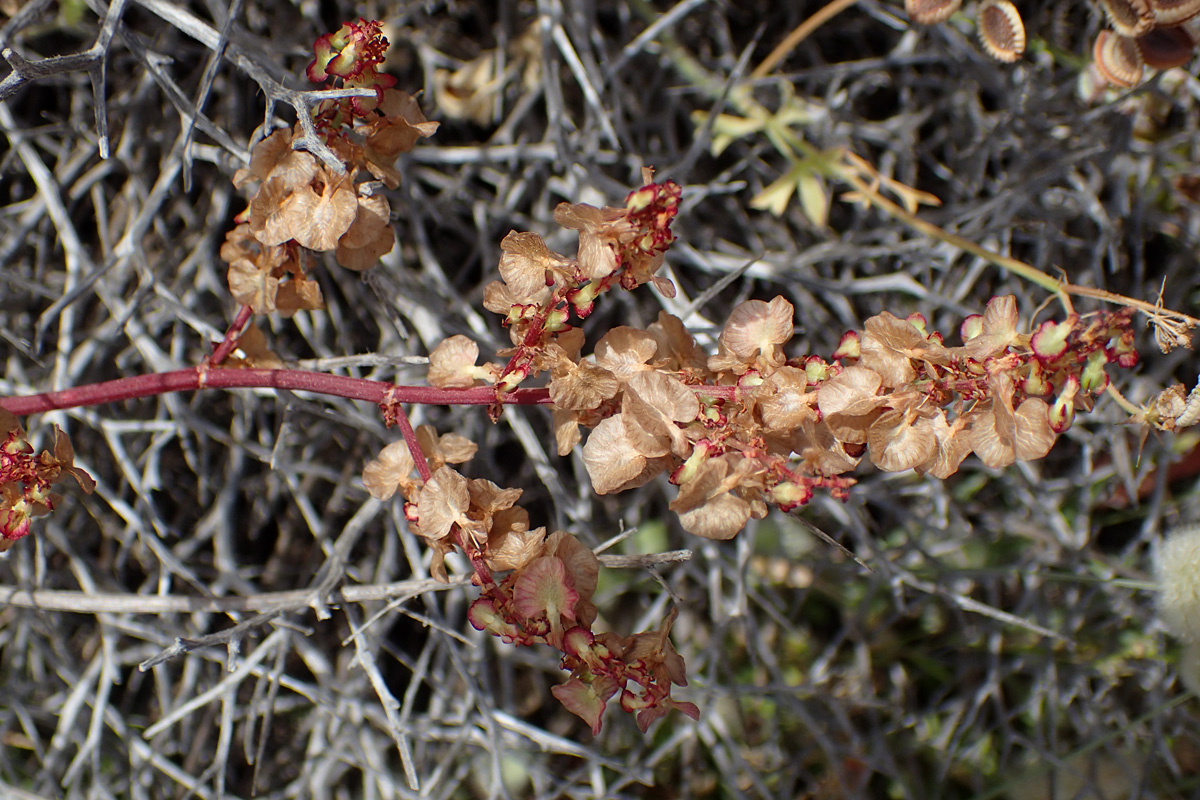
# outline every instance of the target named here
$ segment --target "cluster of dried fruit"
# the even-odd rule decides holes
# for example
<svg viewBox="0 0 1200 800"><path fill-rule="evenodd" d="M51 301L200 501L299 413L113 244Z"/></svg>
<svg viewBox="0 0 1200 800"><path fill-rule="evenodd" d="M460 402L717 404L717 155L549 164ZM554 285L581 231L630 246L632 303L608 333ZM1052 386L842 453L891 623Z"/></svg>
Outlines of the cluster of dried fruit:
<svg viewBox="0 0 1200 800"><path fill-rule="evenodd" d="M597 295L622 273L636 275L630 285L651 281L670 234L665 225L648 226L660 234L657 255L640 262L628 258L620 243L640 240L634 212L642 198L670 197L673 211L678 195L652 183L632 194L627 209L563 206L559 221L582 230L576 259L551 252L539 235L513 233L506 237L500 270L505 280L488 287L486 307L506 316L516 347L507 366L475 364L479 349L463 336L451 337L431 354L430 382L439 387L462 387L495 382L499 395L531 375L548 372L558 452L565 456L581 439L580 427L592 429L581 453L595 491L602 495L641 486L664 472L681 491L671 505L687 531L712 539L730 539L752 518L763 518L771 503L787 511L808 501L817 487L843 497L854 480L846 476L866 453L880 470L912 469L945 479L973 452L992 468L1046 455L1057 435L1071 426L1076 408L1090 409L1094 397L1107 386L1106 364L1133 367L1137 362L1129 309L1042 323L1031 335L1018 332L1014 298L993 298L983 315L969 318L962 326L963 346L948 348L919 315L903 320L885 312L866 321L865 331L847 333L830 363L815 356L788 359L782 348L792 336L794 309L784 298L746 301L734 309L720 336L716 354L706 355L678 318L664 312L645 331L622 326L609 331L585 359L583 331L568 324L572 310L584 317ZM579 226L579 219L604 220L607 228Z"/></svg>
<svg viewBox="0 0 1200 800"><path fill-rule="evenodd" d="M375 66L387 45L376 24L359 21L319 39L307 74L313 81L339 80L345 88L375 89L376 97L324 101L313 116L316 128L343 166L341 173L318 161L312 154L294 148L302 129L277 131L254 146L250 166L235 173L234 186L257 183L256 193L221 248L221 258L230 264L227 281L236 300L257 313L290 313L324 307L319 286L305 273L306 251L334 252L338 264L359 272L372 266L395 245L388 200L377 190L379 180L389 188L396 188L401 178L393 163L399 154L411 150L419 138L432 136L439 124L425 119L412 95L391 88L395 78L376 72Z"/></svg>
<svg viewBox="0 0 1200 800"><path fill-rule="evenodd" d="M75 479L83 491L90 494L95 489L95 481L81 468L74 466L74 451L67 435L56 427L53 454L47 451L37 454L27 440L17 418L0 407L0 552L7 550L17 540L29 534L31 519L50 513L61 498L50 490L52 486L69 476Z"/></svg>
<svg viewBox="0 0 1200 800"><path fill-rule="evenodd" d="M521 489L503 489L487 479L468 479L447 465L467 462L478 447L457 433L438 436L430 426L421 426L415 433L416 444L428 462L428 480L412 476L421 471L406 441L391 443L363 471L364 484L376 499L387 500L398 491L405 499L405 511L411 530L424 538L433 550L432 575L446 581L444 555L460 547L484 567L476 572L482 593L467 613L473 626L519 646L546 644L564 652L564 668L572 672L570 680L552 690L563 705L586 721L597 734L607 702L620 691L621 707L636 715L641 730L673 708L698 718L697 706L670 698L671 684L686 685L685 664L673 648L668 636L676 611L670 614L659 631L626 637L611 633L592 634L591 627L598 614L592 598L597 587L599 559L575 537L559 530L547 536L545 526L531 529L528 511L517 504ZM498 582L491 577L495 572L509 572Z"/></svg>
<svg viewBox="0 0 1200 800"><path fill-rule="evenodd" d="M1113 29L1100 31L1093 48L1093 68L1097 77L1104 83L1127 88L1142 81L1144 67L1162 70L1184 65L1191 59L1200 40L1200 31L1192 22L1200 13L1200 0L1099 0ZM1024 51L1026 40L1023 20L1010 0L982 0L977 13L979 34L986 51L997 60L1014 62ZM962 0L905 0L905 8L910 19L919 24L936 24L944 21L961 8Z"/></svg>
<svg viewBox="0 0 1200 800"><path fill-rule="evenodd" d="M673 237L669 227L680 202L678 186L650 182L630 194L624 208L563 204L555 214L561 225L580 231L576 256L554 253L536 233L510 233L502 243L501 277L485 291L485 306L503 316L514 344L506 364L477 364L479 348L465 336L450 337L430 354L429 383L444 389L491 384L498 402L527 378L547 374L558 452L564 456L582 440L580 427L592 429L581 452L595 492L605 494L637 487L665 472L680 491L671 505L687 531L713 539L728 539L773 505L787 511L807 502L818 487L843 497L855 481L847 475L865 455L885 472L912 469L945 479L973 452L992 468L1041 457L1108 383L1107 364L1132 368L1137 362L1129 309L1044 322L1029 334L1019 333L1015 299L998 297L960 327L964 345L950 348L919 314L903 320L885 312L868 320L863 331L847 333L829 362L815 356L789 358L783 351L793 332L794 307L784 298L745 301L733 310L709 356L676 317L664 312L645 331L623 326L608 331L585 358L583 329L569 323L590 314L596 299L616 285L631 289L650 281L668 294L675 288L655 274ZM573 676L555 695L597 731L606 702L622 690L621 704L644 726L673 707L692 714L695 708L670 699L670 684L684 684L683 666L663 632L629 638L593 634L596 557L569 534L530 528L529 514L516 503L522 492L464 476L448 465L469 461L477 446L455 433L439 437L425 426L406 441L392 443L364 470L364 485L380 500L401 492L409 525L433 547L432 574L445 581L444 555L460 547L472 561L482 594L470 610L472 624L517 645L544 643L558 648Z"/></svg>

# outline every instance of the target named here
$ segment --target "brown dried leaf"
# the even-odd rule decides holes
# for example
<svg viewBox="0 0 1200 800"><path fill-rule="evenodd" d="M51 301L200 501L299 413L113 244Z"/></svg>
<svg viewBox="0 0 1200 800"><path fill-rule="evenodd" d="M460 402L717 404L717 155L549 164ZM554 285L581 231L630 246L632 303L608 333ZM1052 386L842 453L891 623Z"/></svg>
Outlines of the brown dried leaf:
<svg viewBox="0 0 1200 800"><path fill-rule="evenodd" d="M577 254L577 261L581 272L590 280L599 280L612 274L618 267L617 257L613 237L594 234L584 231L580 233Z"/></svg>
<svg viewBox="0 0 1200 800"><path fill-rule="evenodd" d="M552 412L552 423L554 431L558 456L567 456L581 440L578 417L572 412L555 408Z"/></svg>
<svg viewBox="0 0 1200 800"><path fill-rule="evenodd" d="M952 423L948 423L944 415L940 413L931 419L930 426L936 442L937 450L929 460L914 467L918 474L928 474L943 480L955 473L962 462L971 452L970 440L966 430L969 426L970 416L960 416Z"/></svg>
<svg viewBox="0 0 1200 800"><path fill-rule="evenodd" d="M1048 420L1049 408L1041 398L1027 398L1014 414L1012 407L1013 387L1011 378L1004 373L989 380L990 398L975 408L971 416L969 439L971 447L987 466L997 468L1008 466L1016 460L1035 460L1043 457L1049 452L1056 438Z"/></svg>
<svg viewBox="0 0 1200 800"><path fill-rule="evenodd" d="M56 483L64 479L68 475L74 478L85 493L90 494L94 491L96 484L95 480L84 470L74 465L75 451L67 433L55 425L54 430L53 461L62 471L52 481ZM46 460L47 454L43 453L41 459Z"/></svg>
<svg viewBox="0 0 1200 800"><path fill-rule="evenodd" d="M509 488L502 488L490 480L484 479L470 479L468 486L471 509L473 516L476 512L490 516L497 512L512 508L523 493L523 489Z"/></svg>
<svg viewBox="0 0 1200 800"><path fill-rule="evenodd" d="M276 294L275 303L277 312L284 316L290 316L300 310L321 310L325 308L319 284L301 275L296 275L290 280L280 285Z"/></svg>
<svg viewBox="0 0 1200 800"><path fill-rule="evenodd" d="M389 234L390 207L387 198L381 194L373 194L366 196L359 194L357 198L357 213L349 229L342 235L339 246L355 249L366 247L379 237L380 232L387 230Z"/></svg>
<svg viewBox="0 0 1200 800"><path fill-rule="evenodd" d="M987 358L1004 352L1006 348L1017 341L1019 337L1017 331L1018 315L1015 297L1009 295L993 298L988 302L983 316L981 333L965 343L963 350L971 358L982 361Z"/></svg>
<svg viewBox="0 0 1200 800"><path fill-rule="evenodd" d="M663 457L673 452L681 457L685 457L690 451L690 446L680 429L655 408L642 400L635 393L627 392L623 395L621 417L623 421L627 438L633 448L642 455L650 459Z"/></svg>
<svg viewBox="0 0 1200 800"><path fill-rule="evenodd" d="M11 432L16 431L18 438L24 438L24 432L20 424L19 418L4 408L0 407L0 439L5 439ZM1183 389L1182 384L1178 388Z"/></svg>
<svg viewBox="0 0 1200 800"><path fill-rule="evenodd" d="M518 569L543 554L546 531L544 527L528 530L528 513L523 509L518 507L498 512L494 519L492 531L488 539L486 562L491 569L498 571Z"/></svg>
<svg viewBox="0 0 1200 800"><path fill-rule="evenodd" d="M277 163L283 156L292 151L291 145L292 137L290 130L279 129L261 141L252 148L249 166L236 171L232 180L235 187L240 189L249 182L266 180Z"/></svg>
<svg viewBox="0 0 1200 800"><path fill-rule="evenodd" d="M228 284L232 295L238 304L249 305L256 314L269 314L276 310L276 297L280 279L273 276L271 269L259 269L256 263L248 259L242 258L231 263L228 272Z"/></svg>
<svg viewBox="0 0 1200 800"><path fill-rule="evenodd" d="M577 364L564 358L559 367L554 370L548 389L550 397L557 408L582 411L595 409L603 402L614 397L620 388L620 383L610 371L589 361L582 361Z"/></svg>
<svg viewBox="0 0 1200 800"><path fill-rule="evenodd" d="M694 478L681 486L678 496L668 506L679 515L682 526L689 532L709 539L726 540L736 535L745 525L751 515L751 507L749 503L730 491L737 483L726 480L729 472L729 463L723 458L714 458L707 461Z"/></svg>
<svg viewBox="0 0 1200 800"><path fill-rule="evenodd" d="M814 406L817 402L818 392L807 392L807 379L805 371L794 367L784 366L779 368L766 379L759 389L758 407L764 424L773 432L780 433L795 429L807 421L815 420L817 413Z"/></svg>
<svg viewBox="0 0 1200 800"><path fill-rule="evenodd" d="M662 362L661 369L673 372L689 372L699 377L707 377L707 357L703 350L697 345L694 338L687 330L679 318L665 311L660 311L656 322L650 325L647 331L654 339L657 345L657 355Z"/></svg>
<svg viewBox="0 0 1200 800"><path fill-rule="evenodd" d="M319 195L311 184L296 190L285 204L284 210L289 219L293 237L301 246L320 252L337 250L339 239L348 231L357 214L358 201L347 176L336 178L326 173L325 180Z"/></svg>
<svg viewBox="0 0 1200 800"><path fill-rule="evenodd" d="M409 497L415 487L415 483L411 478L411 474L415 468L415 463L405 440L401 439L385 446L378 456L365 466L362 477L364 485L372 496L381 501L389 500L399 488L405 497Z"/></svg>
<svg viewBox="0 0 1200 800"><path fill-rule="evenodd" d="M472 373L479 354L479 347L474 341L463 335L454 335L444 340L430 353L427 379L430 385L439 388L464 388L474 386L477 380Z"/></svg>
<svg viewBox="0 0 1200 800"><path fill-rule="evenodd" d="M266 337L258 326L251 322L237 340L237 347L246 355L242 361L245 365L252 368L273 369L281 369L285 367L281 358L268 347Z"/></svg>
<svg viewBox="0 0 1200 800"><path fill-rule="evenodd" d="M1049 406L1040 398L1026 398L1015 412L1015 455L1018 460L1035 460L1043 458L1052 448L1057 436L1049 423Z"/></svg>
<svg viewBox="0 0 1200 800"><path fill-rule="evenodd" d="M927 341L924 335L908 320L900 319L886 311L867 320L861 338L861 357L859 365L873 370L881 376L884 385L890 387L902 386L912 382L917 374L911 360L916 359L938 364L948 363L949 353L940 345Z"/></svg>
<svg viewBox="0 0 1200 800"><path fill-rule="evenodd" d="M859 460L847 454L842 443L826 423L806 422L792 434L791 443L792 450L800 456L805 474L834 476L843 474L851 470L858 464Z"/></svg>
<svg viewBox="0 0 1200 800"><path fill-rule="evenodd" d="M282 155L269 172L268 179L278 178L286 189L293 190L308 185L317 177L319 169L317 159L307 151L290 150Z"/></svg>
<svg viewBox="0 0 1200 800"><path fill-rule="evenodd" d="M649 369L648 363L657 351L657 344L654 337L645 331L622 326L610 330L596 345L595 354L597 364L611 372L622 382L627 382L637 372Z"/></svg>
<svg viewBox="0 0 1200 800"><path fill-rule="evenodd" d="M677 379L659 371L641 371L633 374L627 382L628 394L632 392L666 419L684 424L693 421L699 415L700 405L696 392Z"/></svg>
<svg viewBox="0 0 1200 800"><path fill-rule="evenodd" d="M492 281L485 286L483 294L483 305L485 309L501 315L507 315L512 307L518 305L542 305L549 299L551 292L550 287L544 287L543 290L530 297L519 296L505 283L501 281Z"/></svg>
<svg viewBox="0 0 1200 800"><path fill-rule="evenodd" d="M417 508L421 536L431 540L442 539L449 534L454 524L465 524L469 522L466 513L470 504L468 482L466 478L449 467L443 466L436 471L418 493Z"/></svg>
<svg viewBox="0 0 1200 800"><path fill-rule="evenodd" d="M828 417L835 414L862 415L875 409L887 399L876 395L882 384L882 377L875 370L860 366L851 366L843 369L841 373L821 385L817 393L818 406L823 416Z"/></svg>
<svg viewBox="0 0 1200 800"><path fill-rule="evenodd" d="M352 248L344 244L345 236L339 242L335 254L335 258L340 265L353 271L362 272L376 265L382 257L392 250L395 244L395 238L394 231L388 226L378 231L373 239L360 248Z"/></svg>
<svg viewBox="0 0 1200 800"><path fill-rule="evenodd" d="M249 225L251 230L260 243L267 245L280 245L294 238L293 228L294 220L284 207L290 196L290 191L282 180L275 178L265 181L251 201Z"/></svg>
<svg viewBox="0 0 1200 800"><path fill-rule="evenodd" d="M368 137L368 144L378 153L393 158L402 152L407 152L413 149L418 139L431 137L440 127L440 122L428 120L421 110L415 96L399 90L386 89L379 109L385 117L376 124L376 134L382 133L384 129L391 128L395 131L377 140Z"/></svg>
<svg viewBox="0 0 1200 800"><path fill-rule="evenodd" d="M595 492L602 495L618 491L628 483L640 476L647 464L647 458L637 451L626 432L622 414L618 414L601 421L591 432L583 449L583 459Z"/></svg>
<svg viewBox="0 0 1200 800"><path fill-rule="evenodd" d="M785 298L777 296L768 303L760 300L749 300L738 305L731 313L719 338L719 342L742 363L749 365L759 362L761 371L773 370L784 362L781 345L789 341L793 333L794 307Z"/></svg>
<svg viewBox="0 0 1200 800"><path fill-rule="evenodd" d="M398 90L387 89L378 109L384 116L364 128L367 132L362 148L362 157L373 176L382 181L391 189L395 189L399 184L401 176L395 167L395 160L400 153L411 151L418 139L433 136L441 123L428 121L421 111L414 97Z"/></svg>
<svg viewBox="0 0 1200 800"><path fill-rule="evenodd" d="M567 261L546 246L542 237L534 233L510 231L501 242L502 253L499 263L499 270L503 279L517 298L530 298L547 288L546 271Z"/></svg>
<svg viewBox="0 0 1200 800"><path fill-rule="evenodd" d="M625 217L625 209L613 207L598 208L584 203L576 204L560 203L556 208L554 214L555 222L562 227L592 233L611 232L613 223Z"/></svg>
<svg viewBox="0 0 1200 800"><path fill-rule="evenodd" d="M933 458L937 452L937 442L931 421L926 418L919 418L913 409L896 408L882 414L869 428L867 440L871 461L882 470L888 472L897 472L912 468Z"/></svg>
<svg viewBox="0 0 1200 800"><path fill-rule="evenodd" d="M435 472L443 465L449 463L459 464L469 461L478 452L478 445L466 437L452 432L439 436L431 425L420 425L415 432L422 452L426 455L431 471Z"/></svg>

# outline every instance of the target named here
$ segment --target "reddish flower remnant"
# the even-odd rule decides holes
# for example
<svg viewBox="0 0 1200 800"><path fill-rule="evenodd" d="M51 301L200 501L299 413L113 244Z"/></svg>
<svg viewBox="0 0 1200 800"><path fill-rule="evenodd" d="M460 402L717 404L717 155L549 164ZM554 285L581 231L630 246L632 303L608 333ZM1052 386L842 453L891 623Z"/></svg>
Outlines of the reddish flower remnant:
<svg viewBox="0 0 1200 800"><path fill-rule="evenodd" d="M15 416L4 409L0 409L0 553L8 549L15 541L29 534L31 519L50 513L61 498L50 491L52 485L71 475L85 492L90 494L94 490L95 482L86 472L73 464L74 451L66 434L56 427L53 454L45 451L35 454Z"/></svg>
<svg viewBox="0 0 1200 800"><path fill-rule="evenodd" d="M380 22L360 18L357 23L347 21L338 31L321 36L314 44L314 60L307 66L306 75L312 83L323 83L332 79L340 79L344 88L374 88L378 96L374 103L364 98L351 98L351 106L355 116L366 117L382 99L384 90L393 87L397 81L394 77L378 71L376 66L384 60L389 43L382 33Z"/></svg>
<svg viewBox="0 0 1200 800"><path fill-rule="evenodd" d="M572 672L567 682L552 689L552 693L570 711L582 719L598 734L606 704L619 693L622 710L637 714L637 724L644 733L651 723L674 708L697 720L700 710L693 704L672 699L671 684L686 686L685 663L670 643L669 632L678 612L672 609L659 631L625 637L612 633L594 634L590 629L597 612L590 599L595 590L598 563L594 555L570 535L558 531L543 541L539 555L512 572L502 583L489 587L471 606L467 618L477 630L486 631L516 645L550 644L563 652L562 667Z"/></svg>

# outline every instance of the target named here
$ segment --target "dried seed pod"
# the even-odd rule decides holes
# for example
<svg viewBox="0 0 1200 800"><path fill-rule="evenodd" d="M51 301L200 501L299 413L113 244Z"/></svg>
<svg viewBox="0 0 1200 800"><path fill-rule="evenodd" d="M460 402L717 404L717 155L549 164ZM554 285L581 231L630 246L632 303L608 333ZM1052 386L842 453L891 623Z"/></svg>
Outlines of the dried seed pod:
<svg viewBox="0 0 1200 800"><path fill-rule="evenodd" d="M1026 41L1025 31L1019 12L1009 0L984 0L979 9L978 18L979 35L985 48L993 58L1008 63L1014 62L1024 52Z"/></svg>
<svg viewBox="0 0 1200 800"><path fill-rule="evenodd" d="M1118 34L1129 37L1136 37L1145 34L1157 24L1155 11L1151 6L1151 0L1102 0L1102 4L1109 21Z"/></svg>
<svg viewBox="0 0 1200 800"><path fill-rule="evenodd" d="M1156 28L1136 39L1138 50L1145 65L1157 70L1163 70L1182 66L1188 63L1195 53L1195 43L1185 29L1178 27Z"/></svg>
<svg viewBox="0 0 1200 800"><path fill-rule="evenodd" d="M905 9L908 16L913 22L924 25L930 25L937 24L946 20L961 7L962 0L905 0Z"/></svg>
<svg viewBox="0 0 1200 800"><path fill-rule="evenodd" d="M1135 39L1119 35L1109 30L1102 30L1096 40L1093 50L1094 63L1100 76L1112 85L1124 88L1130 88L1140 83L1143 73L1143 61Z"/></svg>
<svg viewBox="0 0 1200 800"><path fill-rule="evenodd" d="M1150 0L1153 14L1157 24L1161 26L1172 26L1181 24L1200 14L1200 0Z"/></svg>

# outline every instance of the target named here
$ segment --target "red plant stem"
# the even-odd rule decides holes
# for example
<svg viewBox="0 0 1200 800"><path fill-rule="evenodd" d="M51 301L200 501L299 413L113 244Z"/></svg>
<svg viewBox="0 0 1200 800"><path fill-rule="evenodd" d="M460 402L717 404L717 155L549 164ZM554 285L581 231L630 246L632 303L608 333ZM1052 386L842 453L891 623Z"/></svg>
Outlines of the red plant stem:
<svg viewBox="0 0 1200 800"><path fill-rule="evenodd" d="M492 405L498 401L493 386L483 386L461 389L442 389L424 386L400 386L378 381L301 370L216 368L201 366L182 370L131 377L74 387L60 391L16 397L0 397L0 407L18 416L54 410L98 405L136 398L203 389L269 388L305 391L366 401L378 404L386 400L402 403L417 403L433 405ZM546 388L528 388L505 393L499 401L506 404L543 405L551 402Z"/></svg>
<svg viewBox="0 0 1200 800"><path fill-rule="evenodd" d="M497 397L493 385L459 389L441 389L423 386L399 386L384 382L308 371L284 369L244 369L215 367L207 363L195 368L132 377L74 387L61 391L14 397L0 397L0 407L18 416L54 410L99 405L136 398L203 389L265 388L296 390L366 401L395 408L397 420L423 480L428 481L431 476L427 461L400 403L417 403L433 405L493 405L497 403L523 405L547 405L551 402L547 388L516 389ZM469 556L481 586L492 585L494 580L478 549L470 547L467 539L455 525L454 542ZM211 363L227 357L237 340L231 335L245 323L240 314L212 356ZM734 400L737 396L737 387L695 386L698 393Z"/></svg>
<svg viewBox="0 0 1200 800"><path fill-rule="evenodd" d="M423 482L428 482L432 477L427 458L412 427L407 414L399 404L394 402L394 398L390 394L386 402L394 411L397 423L413 458L418 472ZM481 587L493 584L494 580L478 547L468 547L468 537L464 536L461 528L455 523L451 529L450 535L455 544L467 555L472 564Z"/></svg>
<svg viewBox="0 0 1200 800"><path fill-rule="evenodd" d="M249 321L253 311L250 305L243 305L238 315L228 328L224 338L215 349L213 353L208 360L210 366L220 365L236 347L238 335Z"/></svg>
<svg viewBox="0 0 1200 800"><path fill-rule="evenodd" d="M414 460L418 473L423 481L427 482L431 479L432 475L427 458L412 427L407 415L403 409L397 405L396 409L398 425Z"/></svg>

